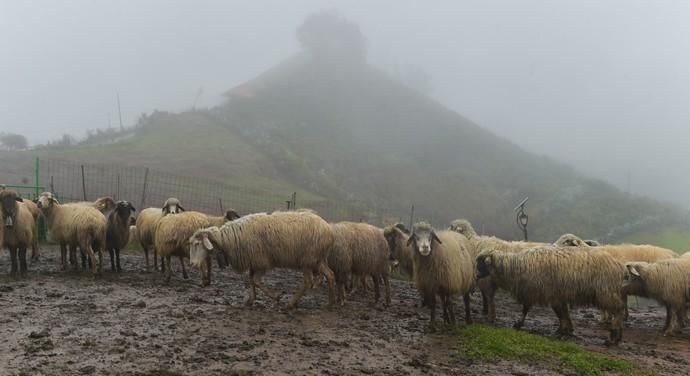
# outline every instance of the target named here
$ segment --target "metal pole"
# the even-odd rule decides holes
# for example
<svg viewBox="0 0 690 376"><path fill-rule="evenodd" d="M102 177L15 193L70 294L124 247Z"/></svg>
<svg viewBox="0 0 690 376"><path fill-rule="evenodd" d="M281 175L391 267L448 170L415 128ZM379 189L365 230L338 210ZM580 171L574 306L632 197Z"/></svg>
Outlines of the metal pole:
<svg viewBox="0 0 690 376"><path fill-rule="evenodd" d="M120 200L120 175L119 172L116 176L116 193L115 198L116 200Z"/></svg>
<svg viewBox="0 0 690 376"><path fill-rule="evenodd" d="M38 157L36 157L35 164L35 188L36 198L41 194L39 186L40 180L40 161Z"/></svg>
<svg viewBox="0 0 690 376"><path fill-rule="evenodd" d="M84 165L81 165L82 184L83 192L83 197L84 201L87 201L86 187L85 184L85 172Z"/></svg>
<svg viewBox="0 0 690 376"><path fill-rule="evenodd" d="M119 117L120 131L124 130L123 124L122 122L122 118L120 102L119 91L117 94L117 100Z"/></svg>
<svg viewBox="0 0 690 376"><path fill-rule="evenodd" d="M222 200L219 196L218 201L221 212L221 215L224 215L225 213L223 206Z"/></svg>
<svg viewBox="0 0 690 376"><path fill-rule="evenodd" d="M147 184L149 172L149 168L146 168L145 172L144 181L141 199L140 205L140 209L141 207L143 209L146 196Z"/></svg>
<svg viewBox="0 0 690 376"><path fill-rule="evenodd" d="M409 222L409 229L411 230L413 226L414 210L414 205L411 205L411 208Z"/></svg>
<svg viewBox="0 0 690 376"><path fill-rule="evenodd" d="M296 197L297 193L295 192L293 192L292 197L292 209L295 209L296 207Z"/></svg>
<svg viewBox="0 0 690 376"><path fill-rule="evenodd" d="M53 193L55 192L54 187L54 177L55 176L51 175L50 180L50 192Z"/></svg>

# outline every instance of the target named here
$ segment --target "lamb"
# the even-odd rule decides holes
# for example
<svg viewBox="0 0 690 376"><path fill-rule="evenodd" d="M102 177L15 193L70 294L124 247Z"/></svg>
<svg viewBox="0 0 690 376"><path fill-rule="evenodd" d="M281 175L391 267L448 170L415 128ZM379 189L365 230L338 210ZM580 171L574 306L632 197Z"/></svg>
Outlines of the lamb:
<svg viewBox="0 0 690 376"><path fill-rule="evenodd" d="M115 207L115 202L113 198L108 196L104 196L99 198L94 201L85 201L75 202L63 204L64 205L82 205L92 207L99 211L107 218L109 214ZM77 263L76 254L76 247L69 247L69 260L75 269L76 267L76 261ZM87 256L83 251L81 252L82 268L86 270L87 260Z"/></svg>
<svg viewBox="0 0 690 376"><path fill-rule="evenodd" d="M374 303L378 302L380 296L379 281L383 279L385 290L385 304L389 305L391 301L389 278L390 272L389 249L383 234L383 230L374 226L365 223L345 222L330 225L336 238L328 256L328 265L334 273L337 290L337 300L343 306L345 302L345 288L349 275L364 278L370 274L374 282Z"/></svg>
<svg viewBox="0 0 690 376"><path fill-rule="evenodd" d="M444 322L456 323L452 301L452 297L458 294L463 296L465 308L465 323L471 323L470 300L470 293L475 284L473 261L468 249L470 245L465 237L453 231L448 230L436 232L430 224L423 222L418 222L413 226L412 233L407 241L407 246L412 246L414 252L413 257L414 281L425 303L430 309L430 319L432 330L435 326L436 295L440 295L443 311Z"/></svg>
<svg viewBox="0 0 690 376"><path fill-rule="evenodd" d="M303 294L312 284L312 274L318 272L327 278L329 285L329 305L334 304L334 274L327 264L327 257L335 239L331 226L319 216L308 212L275 212L271 214L260 213L248 215L234 221L225 223L222 227L211 227L197 231L190 239L190 263L201 270L203 286L210 284L211 254L217 250L227 254L231 267L238 273L249 272L250 284L246 305L252 305L255 299L257 287L268 296L277 301L282 297L264 286L261 280L263 275L275 268L285 268L302 271L303 275L303 285L293 296L288 305L290 309L295 308Z"/></svg>
<svg viewBox="0 0 690 376"><path fill-rule="evenodd" d="M204 228L209 227L209 221L207 215L199 212L189 211L174 215L168 215L163 217L157 221L154 237L154 244L156 252L165 259L165 280L167 284L170 280L171 276L171 266L170 262L172 256L178 256L182 265L183 278L188 280L188 276L183 259L187 255L188 245L188 239L198 230Z"/></svg>
<svg viewBox="0 0 690 376"><path fill-rule="evenodd" d="M476 261L477 256L483 251L489 249L498 250L503 252L514 253L537 247L546 245L545 243L517 241L508 241L491 236L482 236L478 235L469 221L464 219L456 219L450 223L449 229L459 233L466 237L470 241L470 246L469 250L473 261ZM492 283L490 278L483 279L477 278L477 284L482 294L483 305L482 312L490 323L494 323L496 318L495 307L495 296L496 286Z"/></svg>
<svg viewBox="0 0 690 376"><path fill-rule="evenodd" d="M566 247L544 246L517 253L509 253L493 250L485 250L477 257L477 275L481 278L489 277L498 287L508 291L523 305L522 316L513 326L520 329L529 310L534 305L551 306L559 320L558 334L570 335L573 331L572 323L569 316L569 307L593 305L613 315L608 344L618 344L622 339L623 310L626 305L621 292L626 271L623 264L607 253L597 249L572 249Z"/></svg>
<svg viewBox="0 0 690 376"><path fill-rule="evenodd" d="M0 192L0 210L4 223L0 231L0 247L9 248L11 259L11 273L16 274L19 265L20 273L24 275L27 271L26 254L27 248L34 243L36 225L31 212L27 206L23 205L23 201L14 190L6 189Z"/></svg>
<svg viewBox="0 0 690 376"><path fill-rule="evenodd" d="M120 260L120 250L126 247L129 241L130 229L130 219L135 210L131 203L124 201L118 201L115 206L114 210L110 212L107 218L106 243L106 248L110 254L111 266L111 271L121 271Z"/></svg>
<svg viewBox="0 0 690 376"><path fill-rule="evenodd" d="M154 237L156 224L159 219L168 214L176 214L185 210L181 205L179 200L175 198L168 198L164 203L162 208L148 208L141 211L137 217L135 223L137 230L137 237L145 253L146 265L146 270L150 271L149 253L148 250L154 246ZM157 254L154 247L153 258L154 270L158 270L157 261ZM161 259L161 266L163 269L163 262Z"/></svg>
<svg viewBox="0 0 690 376"><path fill-rule="evenodd" d="M232 209L228 209L223 216L208 216L209 222L209 227L212 226L221 227L225 222L234 220L240 218L236 211ZM219 252L217 255L217 260L219 268L223 269L227 266L229 262L227 258L224 254Z"/></svg>
<svg viewBox="0 0 690 376"><path fill-rule="evenodd" d="M48 225L50 238L61 245L63 270L65 266L65 246L78 247L89 256L93 275L98 275L101 268L100 262L97 270L94 254L98 252L100 261L102 261L102 253L105 246L106 234L106 217L96 209L87 205L61 205L51 192L43 192L39 198L38 205L47 221Z"/></svg>
<svg viewBox="0 0 690 376"><path fill-rule="evenodd" d="M690 258L685 258L663 260L653 263L632 262L626 264L629 274L629 279L624 286L624 290L635 291L639 295L645 296L655 300L667 308L667 316L662 332L665 335L676 333L683 327L686 313L685 308L689 300L690 286Z"/></svg>

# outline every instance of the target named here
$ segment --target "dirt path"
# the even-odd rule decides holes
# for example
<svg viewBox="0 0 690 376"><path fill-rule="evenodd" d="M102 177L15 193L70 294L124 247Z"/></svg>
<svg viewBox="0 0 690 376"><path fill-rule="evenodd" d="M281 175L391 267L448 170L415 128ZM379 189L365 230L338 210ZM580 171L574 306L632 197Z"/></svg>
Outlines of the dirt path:
<svg viewBox="0 0 690 376"><path fill-rule="evenodd" d="M122 259L124 272L118 275L106 271L102 279L95 281L86 273L59 271L59 255L54 251L44 251L41 262L31 266L27 278L14 279L7 276L8 256L5 250L0 255L0 374L142 374L163 375L162 370L195 375L236 374L423 374L457 374L496 375L557 374L545 365L527 365L505 361L486 363L460 358L455 350L457 339L448 335L428 333L428 310L416 308L417 293L408 282L393 281L393 302L391 307L373 306L366 297L357 297L344 308L324 309L327 298L323 289L312 290L294 313L283 311L287 298L277 305L260 294L253 308L243 307L245 278L227 270L215 272L212 286L198 288L198 274L193 271L190 280L184 281L177 269L170 284L165 286L160 275L143 272L143 256L134 252L125 252ZM622 346L613 349L600 346L608 333L596 324L598 313L594 310L574 310L573 317L577 335L573 341L610 356L632 360L661 374L687 375L690 371L690 330L675 338L659 337L658 331L663 322L663 313L657 308L633 308ZM526 322L524 330L550 336L555 326L551 310L535 309ZM268 275L265 280L271 288L292 293L301 281L297 273L281 271ZM498 325L509 326L517 318L518 308L507 296L498 295ZM479 320L479 295L473 297L473 314Z"/></svg>

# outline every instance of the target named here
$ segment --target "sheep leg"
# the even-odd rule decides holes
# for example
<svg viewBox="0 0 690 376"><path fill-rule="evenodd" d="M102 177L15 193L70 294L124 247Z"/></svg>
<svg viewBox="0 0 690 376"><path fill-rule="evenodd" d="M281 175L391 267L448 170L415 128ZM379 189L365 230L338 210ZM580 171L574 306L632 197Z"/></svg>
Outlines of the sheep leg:
<svg viewBox="0 0 690 376"><path fill-rule="evenodd" d="M224 255L222 252L218 252L216 256L217 261L219 268L219 269L223 269L226 267Z"/></svg>
<svg viewBox="0 0 690 376"><path fill-rule="evenodd" d="M111 271L114 272L116 271L115 258L114 249L110 248L108 250L110 258L111 266Z"/></svg>
<svg viewBox="0 0 690 376"><path fill-rule="evenodd" d="M37 235L35 235L37 236L33 239L31 248L31 258L30 258L32 262L34 261L38 261L40 256Z"/></svg>
<svg viewBox="0 0 690 376"><path fill-rule="evenodd" d="M185 279L185 280L189 278L188 273L187 273L184 261L184 258L181 256L179 256L179 258L182 268L183 275L183 279Z"/></svg>
<svg viewBox="0 0 690 376"><path fill-rule="evenodd" d="M319 264L319 270L321 274L325 276L328 281L329 289L329 301L328 305L332 307L335 303L335 279L333 271L329 268L325 260L322 260Z"/></svg>
<svg viewBox="0 0 690 376"><path fill-rule="evenodd" d="M264 274L263 272L255 272L251 275L253 286L257 287L265 294L275 301L279 301L282 296L282 294L274 292L264 285L262 281L262 278Z"/></svg>
<svg viewBox="0 0 690 376"><path fill-rule="evenodd" d="M171 256L167 255L169 256L165 256L164 261L164 265L165 263L167 267L165 270L165 283L169 283L171 278Z"/></svg>
<svg viewBox="0 0 690 376"><path fill-rule="evenodd" d="M374 286L374 303L378 303L378 302L380 298L380 282L378 276L379 275L374 274L373 276L372 274L372 279ZM366 276L363 276L362 279L363 282L366 286Z"/></svg>
<svg viewBox="0 0 690 376"><path fill-rule="evenodd" d="M339 272L335 273L335 277L337 292L337 300L342 307L345 303L346 297L345 289L347 282L347 273Z"/></svg>
<svg viewBox="0 0 690 376"><path fill-rule="evenodd" d="M679 313L679 309L675 309L675 307L669 307L670 311L670 318L666 318L669 323L668 327L666 329L663 334L665 336L673 334L681 330L678 326L678 322L679 318L677 316L678 311Z"/></svg>
<svg viewBox="0 0 690 376"><path fill-rule="evenodd" d="M385 306L390 306L391 302L390 286L389 275L385 274L384 273L383 277L385 293Z"/></svg>
<svg viewBox="0 0 690 376"><path fill-rule="evenodd" d="M99 274L100 270L100 265L96 266L96 260L95 256L94 251L92 248L90 240L84 244L80 245L82 252L86 252L90 260L91 267L92 273L95 277ZM100 251L99 253L99 257L101 255Z"/></svg>
<svg viewBox="0 0 690 376"><path fill-rule="evenodd" d="M99 275L102 271L103 267L103 253L99 248L98 253L98 271ZM95 259L95 256L90 256L93 259ZM111 260L112 262L112 257ZM95 251L94 254L95 255Z"/></svg>
<svg viewBox="0 0 690 376"><path fill-rule="evenodd" d="M516 329L520 329L524 324L525 318L531 307L530 305L524 304L523 303L523 307L521 317L518 321L514 323L513 328Z"/></svg>
<svg viewBox="0 0 690 376"><path fill-rule="evenodd" d="M143 246L144 253L145 253L146 271L149 272L150 272L150 268L149 255L148 248L145 246ZM155 257L154 259L154 265L155 263ZM155 266L156 268L157 270L157 266Z"/></svg>
<svg viewBox="0 0 690 376"><path fill-rule="evenodd" d="M249 289L249 293L247 297L244 302L245 306L249 306L253 305L256 295L256 286L254 280L254 272L250 270L249 275L249 281L250 285Z"/></svg>
<svg viewBox="0 0 690 376"><path fill-rule="evenodd" d="M666 317L664 326L662 330L663 333L666 333L668 330L670 326L671 317L672 315L671 310L671 306L667 304L665 307L666 307Z"/></svg>
<svg viewBox="0 0 690 376"><path fill-rule="evenodd" d="M432 331L435 329L436 313L436 298L435 294L425 298L424 300L428 306L430 310L430 324Z"/></svg>
<svg viewBox="0 0 690 376"><path fill-rule="evenodd" d="M310 269L304 269L303 272L303 283L302 287L298 289L296 293L294 294L287 307L289 309L295 309L299 301L309 287L312 283L312 273Z"/></svg>
<svg viewBox="0 0 690 376"><path fill-rule="evenodd" d="M66 246L66 245L62 243L60 244L61 258L61 270L66 270L67 267L66 262L67 251Z"/></svg>
<svg viewBox="0 0 690 376"><path fill-rule="evenodd" d="M561 335L571 335L573 331L572 323L569 314L568 306L565 304L560 305L556 305L552 306L552 308L559 320L559 327L556 332L556 334Z"/></svg>
<svg viewBox="0 0 690 376"><path fill-rule="evenodd" d="M466 324L471 324L472 322L471 316L470 301L471 301L470 297L470 293L468 292L463 296L463 300L465 309L465 318Z"/></svg>
<svg viewBox="0 0 690 376"><path fill-rule="evenodd" d="M478 280L478 285L482 294L484 303L484 307L487 313L486 315L489 323L494 323L496 318L494 296L495 298L495 287L493 283L490 278L482 278Z"/></svg>
<svg viewBox="0 0 690 376"><path fill-rule="evenodd" d="M616 345L622 341L622 330L624 315L624 310L625 309L621 308L615 311L609 311L613 315L612 319L610 333L610 338L604 343L607 345Z"/></svg>
<svg viewBox="0 0 690 376"><path fill-rule="evenodd" d="M440 295L441 300L442 312L442 316L444 323L448 323L449 321L449 319L446 301L447 297L448 296L443 295Z"/></svg>
<svg viewBox="0 0 690 376"><path fill-rule="evenodd" d="M19 251L18 255L19 259L20 273L23 275L27 273L27 269L26 250L27 252L26 246L19 247Z"/></svg>
<svg viewBox="0 0 690 376"><path fill-rule="evenodd" d="M445 301L443 304L447 307L443 308L448 312L449 319L449 323L452 325L456 325L457 323L454 312L452 298L450 295L446 295L445 297Z"/></svg>
<svg viewBox="0 0 690 376"><path fill-rule="evenodd" d="M161 256L161 273L164 273L166 269L166 265L164 261L164 256ZM170 266L169 264L168 266Z"/></svg>
<svg viewBox="0 0 690 376"><path fill-rule="evenodd" d="M120 263L120 249L118 248L115 249L116 257L116 263L117 271L119 272L123 271L122 270Z"/></svg>
<svg viewBox="0 0 690 376"><path fill-rule="evenodd" d="M10 248L9 251L10 251L11 265L11 274L13 275L17 273L17 249L13 248Z"/></svg>

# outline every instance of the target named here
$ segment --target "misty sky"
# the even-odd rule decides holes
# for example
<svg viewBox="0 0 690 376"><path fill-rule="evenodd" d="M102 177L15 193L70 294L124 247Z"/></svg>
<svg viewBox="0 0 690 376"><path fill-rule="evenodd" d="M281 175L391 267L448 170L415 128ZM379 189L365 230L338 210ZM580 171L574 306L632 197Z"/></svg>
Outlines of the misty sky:
<svg viewBox="0 0 690 376"><path fill-rule="evenodd" d="M456 111L533 152L549 155L572 164L591 176L602 177L625 190L627 171L631 172L631 191L690 206L690 61L690 1L526 1L272 1L0 1L0 130L25 134L31 143L41 143L67 133L83 137L85 130L118 125L116 94L120 92L124 125L132 125L140 114L155 109L177 111L189 109L200 89L204 90L196 106L203 107L218 104L222 92L251 78L300 50L293 31L309 13L334 8L359 25L368 40L370 62L388 71L418 66L433 77L433 96Z"/></svg>

